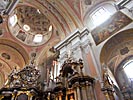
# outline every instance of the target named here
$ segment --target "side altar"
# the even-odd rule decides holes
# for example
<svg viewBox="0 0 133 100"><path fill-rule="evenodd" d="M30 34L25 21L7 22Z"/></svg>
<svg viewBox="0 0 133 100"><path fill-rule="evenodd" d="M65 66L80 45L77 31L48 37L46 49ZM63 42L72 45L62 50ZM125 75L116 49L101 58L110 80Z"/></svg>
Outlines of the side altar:
<svg viewBox="0 0 133 100"><path fill-rule="evenodd" d="M29 65L27 66L23 69L21 71L17 71L16 68L14 69L8 77L7 83L6 81L4 88L0 89L0 100L41 100L39 99L43 93L41 91L41 83L39 81L40 75L40 71L36 69L34 65Z"/></svg>

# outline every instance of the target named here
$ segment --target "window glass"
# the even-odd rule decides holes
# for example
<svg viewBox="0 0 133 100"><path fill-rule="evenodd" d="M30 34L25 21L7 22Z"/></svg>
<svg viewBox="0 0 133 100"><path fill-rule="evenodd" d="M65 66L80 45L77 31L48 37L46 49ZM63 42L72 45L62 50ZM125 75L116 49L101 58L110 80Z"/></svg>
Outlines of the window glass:
<svg viewBox="0 0 133 100"><path fill-rule="evenodd" d="M111 14L108 10L102 7L98 9L91 14L91 18L93 22L94 25L97 26L98 26L104 22L108 19L110 18Z"/></svg>
<svg viewBox="0 0 133 100"><path fill-rule="evenodd" d="M127 62L123 67L126 74L128 78L133 79L133 60L131 60Z"/></svg>
<svg viewBox="0 0 133 100"><path fill-rule="evenodd" d="M15 13L14 15L10 17L9 21L12 27L14 27L17 22L17 15Z"/></svg>

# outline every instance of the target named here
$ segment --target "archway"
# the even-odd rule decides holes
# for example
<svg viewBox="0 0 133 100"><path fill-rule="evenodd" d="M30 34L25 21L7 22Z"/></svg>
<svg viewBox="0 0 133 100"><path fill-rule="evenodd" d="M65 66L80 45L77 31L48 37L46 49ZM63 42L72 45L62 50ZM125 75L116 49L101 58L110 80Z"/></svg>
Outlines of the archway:
<svg viewBox="0 0 133 100"><path fill-rule="evenodd" d="M14 68L17 68L18 70L22 69L25 65L29 63L29 56L27 52L22 46L18 44L13 41L1 38L0 41L0 88L4 86L4 83L6 83L6 81L8 77L8 76Z"/></svg>
<svg viewBox="0 0 133 100"><path fill-rule="evenodd" d="M121 32L120 32L108 40L104 45L101 51L100 57L100 61L102 65L107 66L109 70L110 70L113 75L115 79L115 80L112 81L116 81L118 83L118 87L120 90L120 91L122 90L122 86L119 81L120 79L121 81L122 77L118 77L119 72L121 73L120 76L123 73L119 71L118 73L118 68L120 68L119 66L122 64L126 64L124 63L123 62L133 54L133 48L132 50L133 44L133 29L129 29ZM123 65L123 67L126 66L126 65ZM123 76L126 77L126 75ZM128 64L128 62L126 63L127 64ZM102 69L104 70L103 67ZM125 98L124 100L126 100Z"/></svg>
<svg viewBox="0 0 133 100"><path fill-rule="evenodd" d="M115 77L116 75L116 79L118 83L123 95L126 100L128 100L133 99L133 72L132 74L133 70L133 55L131 56L129 56L122 61L119 65L116 70Z"/></svg>

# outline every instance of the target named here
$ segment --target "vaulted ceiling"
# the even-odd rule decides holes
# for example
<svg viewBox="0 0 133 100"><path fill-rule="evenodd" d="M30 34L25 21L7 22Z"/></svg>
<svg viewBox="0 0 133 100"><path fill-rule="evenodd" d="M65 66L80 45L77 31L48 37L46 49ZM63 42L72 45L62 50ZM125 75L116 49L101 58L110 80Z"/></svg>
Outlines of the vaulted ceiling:
<svg viewBox="0 0 133 100"><path fill-rule="evenodd" d="M53 53L49 51L49 49L67 36L78 28L79 29L83 29L85 26L85 22L87 18L88 13L93 11L92 10L98 5L103 2L108 0L20 0L19 2L14 9L10 14L11 15L3 15L4 22L0 25L0 69L1 67L0 74L0 88L6 80L8 75L16 66L18 70L23 68L26 64L29 64L31 58L34 53L36 53L36 57L35 61L37 65L42 65L47 59L51 60L51 56L55 55ZM43 42L39 44L37 43L33 43L33 37L37 34L41 34L45 37L44 38ZM9 19L15 14L16 14L18 18L18 24L12 27L9 21ZM23 26L26 25L30 26L31 30L30 31L26 31ZM52 25L52 31L49 31L49 26ZM119 1L117 0L109 0L111 1ZM19 33L20 35L17 34Z"/></svg>

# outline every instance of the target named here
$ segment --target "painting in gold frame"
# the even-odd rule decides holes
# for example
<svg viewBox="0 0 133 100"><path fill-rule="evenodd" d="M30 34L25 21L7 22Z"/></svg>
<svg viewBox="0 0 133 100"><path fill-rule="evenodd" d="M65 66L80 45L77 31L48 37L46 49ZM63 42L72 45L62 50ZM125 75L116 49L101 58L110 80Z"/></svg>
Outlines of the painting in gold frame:
<svg viewBox="0 0 133 100"><path fill-rule="evenodd" d="M68 94L68 100L75 100L74 95L74 93L70 93L72 94Z"/></svg>

